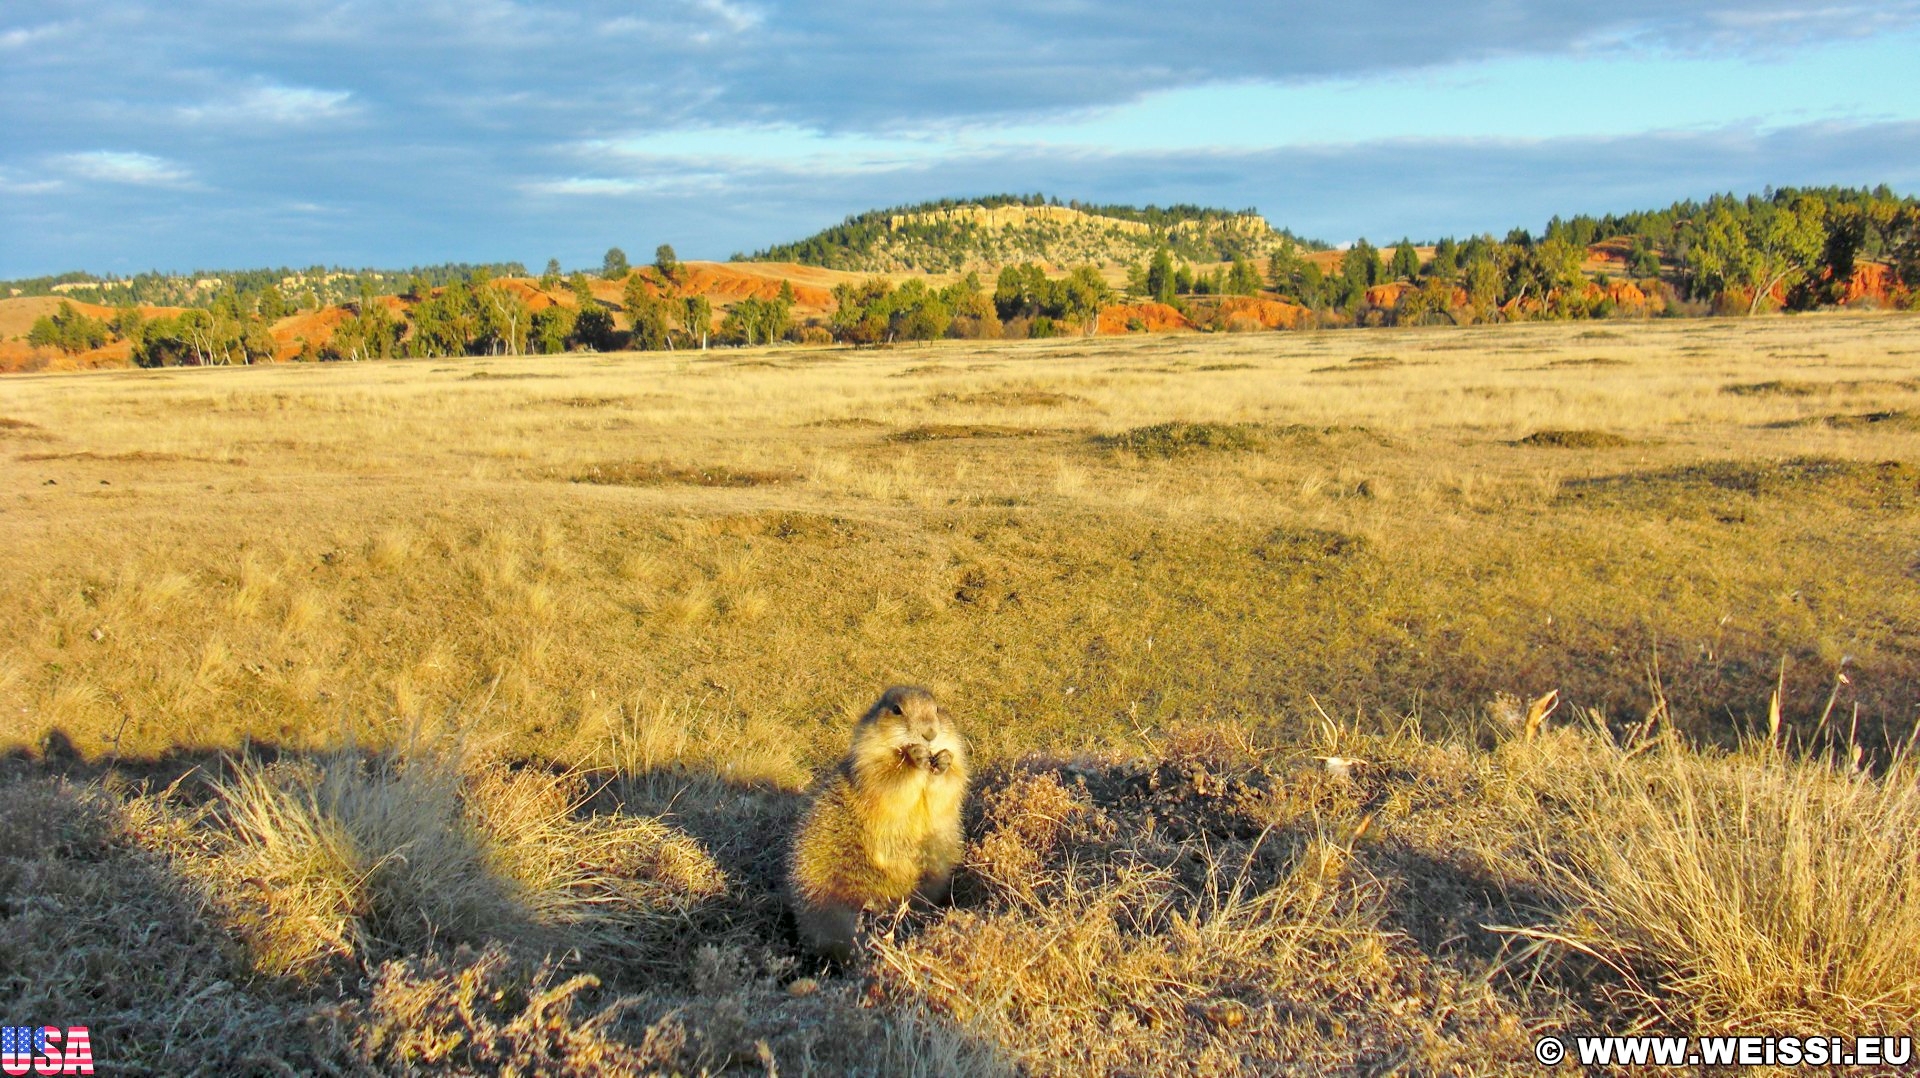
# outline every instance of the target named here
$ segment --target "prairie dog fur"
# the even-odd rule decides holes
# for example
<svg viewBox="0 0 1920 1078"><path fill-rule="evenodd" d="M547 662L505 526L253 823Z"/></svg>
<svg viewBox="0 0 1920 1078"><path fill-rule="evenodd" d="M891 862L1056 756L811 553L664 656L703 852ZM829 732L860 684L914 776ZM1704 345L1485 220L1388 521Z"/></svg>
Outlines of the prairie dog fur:
<svg viewBox="0 0 1920 1078"><path fill-rule="evenodd" d="M967 783L964 742L926 689L901 685L888 689L855 725L850 749L819 789L794 838L789 864L790 899L800 933L808 948L842 963L852 956L860 911L887 907L916 893L933 900L943 899L962 850L961 811Z"/></svg>

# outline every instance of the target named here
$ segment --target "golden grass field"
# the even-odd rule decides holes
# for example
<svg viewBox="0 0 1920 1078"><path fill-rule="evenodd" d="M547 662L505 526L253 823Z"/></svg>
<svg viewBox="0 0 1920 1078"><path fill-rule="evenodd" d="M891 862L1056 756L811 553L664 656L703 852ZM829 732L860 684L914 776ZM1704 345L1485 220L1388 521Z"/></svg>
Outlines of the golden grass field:
<svg viewBox="0 0 1920 1078"><path fill-rule="evenodd" d="M877 350L777 349L14 376L0 385L0 714L0 993L12 1019L93 1025L96 1056L133 1072L922 1073L1463 1074L1530 1070L1539 1032L1910 1032L1920 1014L1920 793L1902 748L1920 718L1920 319L1839 316L982 342ZM844 751L851 720L888 683L933 687L971 740L977 777L955 906L880 917L857 967L822 971L798 953L780 910L780 850L811 772Z"/></svg>

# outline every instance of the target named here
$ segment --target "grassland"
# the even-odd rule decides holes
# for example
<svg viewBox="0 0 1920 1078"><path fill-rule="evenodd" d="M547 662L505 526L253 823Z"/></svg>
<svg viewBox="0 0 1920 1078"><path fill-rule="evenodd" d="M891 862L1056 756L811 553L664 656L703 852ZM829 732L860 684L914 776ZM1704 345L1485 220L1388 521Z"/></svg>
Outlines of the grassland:
<svg viewBox="0 0 1920 1078"><path fill-rule="evenodd" d="M1063 340L876 350L793 349L20 376L0 385L0 751L9 751L0 819L0 991L47 1022L93 1022L100 1055L167 1072L188 1052L208 1071L400 1070L1159 1073L1470 1073L1528 1069L1539 1031L1911 1030L1920 1014L1920 796L1899 749L1920 715L1920 326L1901 316ZM850 716L893 681L925 682L949 701L984 765L956 907L884 917L859 970L821 972L796 954L779 916L779 842L810 772L843 750Z"/></svg>

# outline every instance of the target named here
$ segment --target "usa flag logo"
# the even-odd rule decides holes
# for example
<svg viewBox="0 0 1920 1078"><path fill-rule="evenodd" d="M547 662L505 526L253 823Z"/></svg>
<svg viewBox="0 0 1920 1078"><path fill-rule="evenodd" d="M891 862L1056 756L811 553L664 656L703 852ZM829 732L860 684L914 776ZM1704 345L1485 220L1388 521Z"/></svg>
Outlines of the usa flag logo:
<svg viewBox="0 0 1920 1078"><path fill-rule="evenodd" d="M68 1027L64 1030L55 1026L0 1026L0 1071L8 1076L37 1075L90 1075L95 1074L87 1026Z"/></svg>

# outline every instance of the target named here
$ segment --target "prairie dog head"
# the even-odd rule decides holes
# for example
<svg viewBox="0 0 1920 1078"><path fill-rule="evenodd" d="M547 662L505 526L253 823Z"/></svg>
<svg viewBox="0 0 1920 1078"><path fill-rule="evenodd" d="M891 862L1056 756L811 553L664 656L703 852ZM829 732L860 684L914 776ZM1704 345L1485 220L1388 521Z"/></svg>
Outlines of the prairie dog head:
<svg viewBox="0 0 1920 1078"><path fill-rule="evenodd" d="M879 779L893 781L922 777L936 781L946 779L965 781L965 746L951 722L926 689L913 686L890 687L862 717L855 728L852 749L853 764L864 782Z"/></svg>

